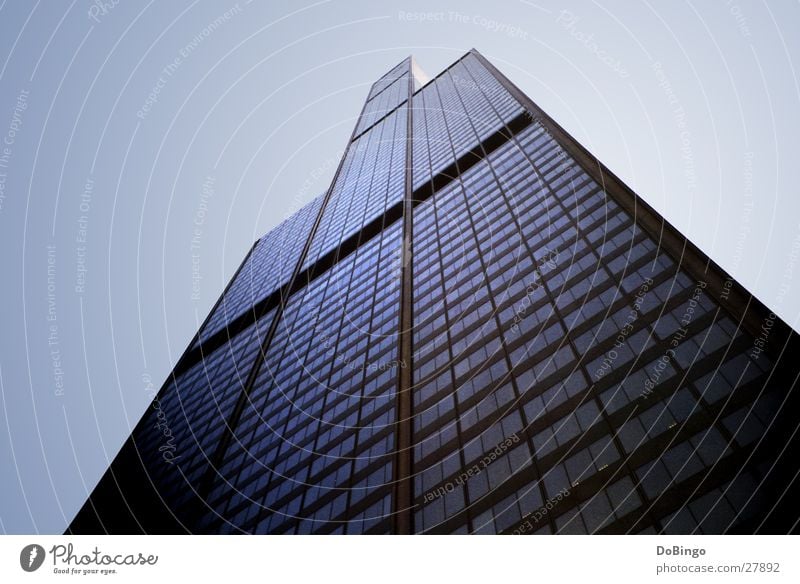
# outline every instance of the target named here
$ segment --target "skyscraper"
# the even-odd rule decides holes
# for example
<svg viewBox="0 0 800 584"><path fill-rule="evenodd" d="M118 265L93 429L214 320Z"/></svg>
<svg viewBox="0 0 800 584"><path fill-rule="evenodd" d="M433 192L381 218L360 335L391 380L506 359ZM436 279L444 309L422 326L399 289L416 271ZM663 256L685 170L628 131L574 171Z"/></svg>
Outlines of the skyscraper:
<svg viewBox="0 0 800 584"><path fill-rule="evenodd" d="M152 404L72 524L69 532L316 533L781 533L796 530L797 335L596 160L474 49L429 82L409 57L373 84L329 189L256 242Z"/></svg>

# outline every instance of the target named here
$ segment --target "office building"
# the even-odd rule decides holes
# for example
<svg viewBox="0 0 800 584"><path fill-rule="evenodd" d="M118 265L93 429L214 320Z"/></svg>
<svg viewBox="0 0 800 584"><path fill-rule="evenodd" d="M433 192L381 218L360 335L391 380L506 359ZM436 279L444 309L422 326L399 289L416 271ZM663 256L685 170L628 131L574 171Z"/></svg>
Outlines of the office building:
<svg viewBox="0 0 800 584"><path fill-rule="evenodd" d="M360 533L784 533L796 530L797 335L609 171L474 49L428 82L411 57L394 67L372 86L329 189L256 242L147 412L71 526L70 532L343 534Z"/></svg>

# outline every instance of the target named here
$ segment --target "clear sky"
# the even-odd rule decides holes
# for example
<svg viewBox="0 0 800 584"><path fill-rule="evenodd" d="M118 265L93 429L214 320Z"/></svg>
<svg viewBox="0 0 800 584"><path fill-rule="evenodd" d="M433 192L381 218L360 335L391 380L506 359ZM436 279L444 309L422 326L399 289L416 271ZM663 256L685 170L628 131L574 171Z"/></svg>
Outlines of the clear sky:
<svg viewBox="0 0 800 584"><path fill-rule="evenodd" d="M469 1L447 2L266 2L196 1L96 3L86 0L59 3L6 0L0 3L0 234L3 248L0 335L0 532L62 532L149 403L148 379L159 387L254 240L327 187L371 82L410 53L431 77L475 46L624 181L794 328L800 325L800 286L793 279L800 247L800 112L800 89L795 63L800 57L800 4L742 0L710 2Z"/></svg>

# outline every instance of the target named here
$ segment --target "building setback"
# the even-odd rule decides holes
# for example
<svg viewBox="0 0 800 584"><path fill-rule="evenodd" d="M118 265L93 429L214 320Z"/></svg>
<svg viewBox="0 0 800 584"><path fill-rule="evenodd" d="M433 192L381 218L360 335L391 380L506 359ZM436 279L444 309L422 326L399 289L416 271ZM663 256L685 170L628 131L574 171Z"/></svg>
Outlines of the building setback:
<svg viewBox="0 0 800 584"><path fill-rule="evenodd" d="M604 167L474 49L427 83L411 57L382 76L372 87L329 189L257 241L153 402L69 528L67 533L784 533L797 531L797 335Z"/></svg>

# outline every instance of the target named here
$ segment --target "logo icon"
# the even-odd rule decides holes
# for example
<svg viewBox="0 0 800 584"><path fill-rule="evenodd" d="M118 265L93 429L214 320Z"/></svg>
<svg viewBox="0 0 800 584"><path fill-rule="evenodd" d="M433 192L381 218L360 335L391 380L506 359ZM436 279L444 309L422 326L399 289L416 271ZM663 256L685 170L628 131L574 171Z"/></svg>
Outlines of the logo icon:
<svg viewBox="0 0 800 584"><path fill-rule="evenodd" d="M37 544L29 544L23 548L20 554L20 564L23 570L27 572L32 572L41 567L45 559L45 551L43 547Z"/></svg>

